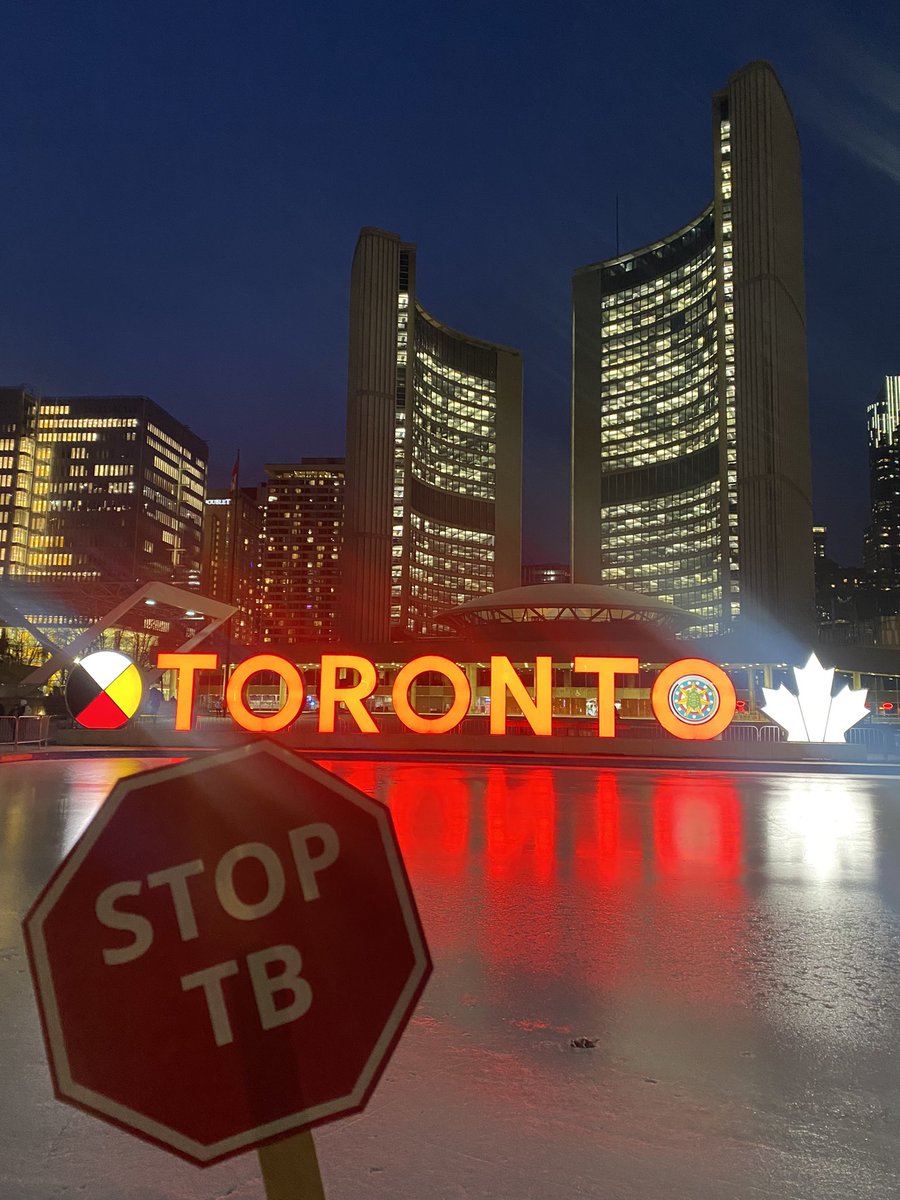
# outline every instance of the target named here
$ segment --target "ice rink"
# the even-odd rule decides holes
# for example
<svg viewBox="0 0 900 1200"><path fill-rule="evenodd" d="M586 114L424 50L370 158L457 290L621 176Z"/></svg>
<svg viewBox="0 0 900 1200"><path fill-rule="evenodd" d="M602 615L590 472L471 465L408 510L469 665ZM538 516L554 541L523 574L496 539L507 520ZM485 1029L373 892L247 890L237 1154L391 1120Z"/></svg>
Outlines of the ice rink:
<svg viewBox="0 0 900 1200"><path fill-rule="evenodd" d="M316 1140L329 1199L474 1200L714 1200L894 1198L900 1193L900 779L842 775L752 774L549 766L453 765L349 761L323 764L391 806L436 967L419 1009L366 1112L316 1131ZM255 1153L203 1171L54 1100L21 936L20 919L119 776L164 762L124 758L0 763L0 1200L259 1199L264 1195Z"/></svg>

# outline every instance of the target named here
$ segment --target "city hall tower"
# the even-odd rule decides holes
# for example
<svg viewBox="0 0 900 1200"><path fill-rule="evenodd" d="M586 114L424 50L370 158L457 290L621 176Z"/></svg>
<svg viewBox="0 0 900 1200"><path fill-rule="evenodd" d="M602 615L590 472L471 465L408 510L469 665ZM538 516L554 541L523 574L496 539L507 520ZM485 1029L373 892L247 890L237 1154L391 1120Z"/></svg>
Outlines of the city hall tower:
<svg viewBox="0 0 900 1200"><path fill-rule="evenodd" d="M813 621L813 584L810 449L807 385L800 152L793 116L776 75L767 63L754 62L737 73L713 100L714 199L697 217L670 235L635 251L579 269L573 279L572 571L574 581L614 584L665 600L704 618L698 633L719 634L746 620L768 620L801 634Z"/></svg>

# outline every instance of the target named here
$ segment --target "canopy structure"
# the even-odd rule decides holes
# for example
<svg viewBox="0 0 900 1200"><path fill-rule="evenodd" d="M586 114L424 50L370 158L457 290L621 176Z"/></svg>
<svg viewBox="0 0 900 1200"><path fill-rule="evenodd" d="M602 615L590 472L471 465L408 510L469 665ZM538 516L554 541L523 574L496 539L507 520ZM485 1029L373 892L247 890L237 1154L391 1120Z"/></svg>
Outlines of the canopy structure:
<svg viewBox="0 0 900 1200"><path fill-rule="evenodd" d="M24 629L42 645L49 655L47 660L24 678L23 683L31 687L41 687L59 670L67 668L107 629L120 626L149 629L158 634L168 634L182 653L191 650L221 626L236 611L236 607L162 582L151 582L133 589L123 585L112 587L104 599L114 603L101 615L97 613L97 594L92 593L90 602L79 605L77 599L50 597L34 589L4 585L0 590L0 623ZM62 645L49 632L57 633L57 627L79 630Z"/></svg>
<svg viewBox="0 0 900 1200"><path fill-rule="evenodd" d="M610 586L575 583L542 583L497 592L473 599L441 615L439 619L462 635L484 634L490 630L501 632L508 637L516 627L520 627L522 637L532 641L539 636L534 624L541 623L553 626L546 631L548 638L568 640L569 633L581 641L592 636L591 627L596 627L595 636L607 639L619 633L631 637L639 626L650 627L656 632L672 636L702 622L702 618L657 598Z"/></svg>

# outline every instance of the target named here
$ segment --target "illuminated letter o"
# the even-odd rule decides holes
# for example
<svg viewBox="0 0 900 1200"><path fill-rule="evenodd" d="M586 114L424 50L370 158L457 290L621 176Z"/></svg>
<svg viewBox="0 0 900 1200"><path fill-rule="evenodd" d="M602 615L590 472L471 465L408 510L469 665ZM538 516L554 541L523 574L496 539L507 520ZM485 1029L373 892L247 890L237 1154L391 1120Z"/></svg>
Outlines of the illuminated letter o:
<svg viewBox="0 0 900 1200"><path fill-rule="evenodd" d="M686 740L708 740L717 736L730 725L736 709L735 689L728 675L719 667L705 660L691 658L676 661L665 668L656 679L651 692L652 708L658 722L664 729L678 738ZM683 681L691 704L685 705L673 692L676 686ZM707 695L703 695L705 684Z"/></svg>
<svg viewBox="0 0 900 1200"><path fill-rule="evenodd" d="M259 654L251 657L238 664L228 681L226 689L226 707L236 723L244 729L253 732L277 732L289 726L297 717L303 707L304 693L302 677L295 666L280 656L269 654ZM253 675L267 670L277 673L285 681L287 696L285 704L279 712L268 716L259 716L245 706L243 698L244 689Z"/></svg>
<svg viewBox="0 0 900 1200"><path fill-rule="evenodd" d="M413 732L422 733L443 734L451 730L462 720L469 708L471 697L471 689L465 673L458 665L441 656L425 655L409 661L399 672L392 687L392 699L394 710L402 723ZM448 678L454 690L454 700L447 712L436 717L426 718L417 713L410 704L408 694L414 679L426 671L435 671Z"/></svg>

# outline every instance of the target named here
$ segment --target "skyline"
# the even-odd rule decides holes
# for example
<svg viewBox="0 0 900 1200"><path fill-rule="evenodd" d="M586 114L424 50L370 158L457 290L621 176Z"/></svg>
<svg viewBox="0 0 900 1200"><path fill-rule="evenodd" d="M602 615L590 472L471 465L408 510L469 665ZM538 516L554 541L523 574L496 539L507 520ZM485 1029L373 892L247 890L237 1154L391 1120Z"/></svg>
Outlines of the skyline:
<svg viewBox="0 0 900 1200"><path fill-rule="evenodd" d="M243 484L260 481L265 461L344 453L350 263L360 227L379 224L418 244L421 301L455 329L521 350L525 374L525 560L567 559L570 398L570 280L575 269L615 254L615 195L622 253L668 234L695 216L710 199L709 108L711 94L751 58L768 58L780 76L799 126L804 168L808 325L815 521L829 525L831 556L860 562L868 504L865 412L886 374L897 373L896 318L900 296L900 246L890 237L900 171L900 150L886 124L900 103L900 69L879 55L899 20L871 5L849 18L822 4L817 22L775 9L723 18L705 6L693 38L678 32L684 17L655 6L608 17L575 3L526 15L464 4L451 12L410 13L404 24L353 4L305 22L279 5L220 5L216 18L162 4L150 14L101 3L77 13L56 5L10 5L6 11L2 96L5 132L0 158L8 177L28 184L7 189L4 249L7 300L0 328L0 383L28 382L45 394L146 393L211 444L211 486L224 485L240 446ZM637 64L656 86L636 86L633 59L596 53L612 41L645 49ZM658 36L646 47L636 39L651 14ZM28 83L36 45L41 68ZM678 60L664 51L680 35ZM806 34L811 25L843 31ZM845 470L851 482L829 490Z"/></svg>

